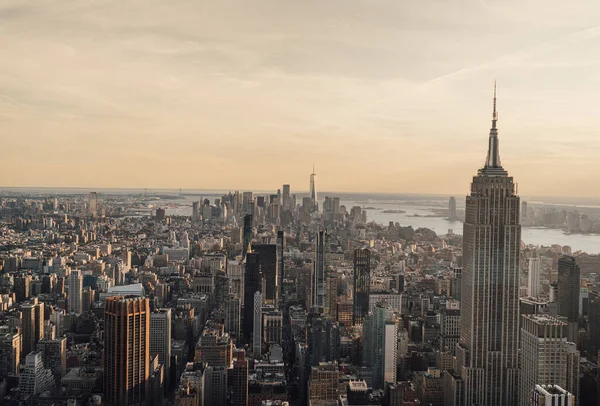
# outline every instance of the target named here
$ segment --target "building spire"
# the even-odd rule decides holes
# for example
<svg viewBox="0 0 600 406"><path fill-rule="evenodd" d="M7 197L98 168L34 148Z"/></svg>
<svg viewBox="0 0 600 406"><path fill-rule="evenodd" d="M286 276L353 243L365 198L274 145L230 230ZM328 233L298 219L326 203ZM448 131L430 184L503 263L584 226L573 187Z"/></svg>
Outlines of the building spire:
<svg viewBox="0 0 600 406"><path fill-rule="evenodd" d="M492 175L505 175L506 173L502 167L499 155L499 143L497 125L498 115L497 111L496 82L494 82L493 110L492 123L492 128L490 129L488 151L485 165L481 172Z"/></svg>
<svg viewBox="0 0 600 406"><path fill-rule="evenodd" d="M496 128L497 121L498 119L498 115L496 107L497 106L496 89L496 80L494 83L494 88L493 107L492 127L492 128Z"/></svg>

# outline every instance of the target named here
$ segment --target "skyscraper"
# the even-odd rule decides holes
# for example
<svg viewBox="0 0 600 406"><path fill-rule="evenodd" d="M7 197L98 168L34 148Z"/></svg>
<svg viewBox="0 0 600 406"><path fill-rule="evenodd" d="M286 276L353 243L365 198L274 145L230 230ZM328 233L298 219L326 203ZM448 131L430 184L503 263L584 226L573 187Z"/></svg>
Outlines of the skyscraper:
<svg viewBox="0 0 600 406"><path fill-rule="evenodd" d="M463 263L461 297L461 318L460 341L457 350L457 359L465 386L465 405L491 406L500 405L511 406L517 403L518 366L519 267L520 261L521 226L519 221L520 205L513 180L500 163L496 105L496 95L494 90L494 107L486 163L473 178L470 195L466 199L466 213L463 234Z"/></svg>
<svg viewBox="0 0 600 406"><path fill-rule="evenodd" d="M574 257L565 255L560 258L558 262L558 314L566 318L568 325L568 340L577 344L579 331L579 307L580 285L580 268Z"/></svg>
<svg viewBox="0 0 600 406"><path fill-rule="evenodd" d="M244 278L244 291L243 314L243 328L244 342L249 343L252 337L252 333L254 325L254 294L257 292L262 292L262 274L260 266L260 255L257 253L251 252L247 254L246 261L246 268Z"/></svg>
<svg viewBox="0 0 600 406"><path fill-rule="evenodd" d="M364 363L372 368L372 385L374 389L383 389L386 382L396 382L397 340L397 326L393 314L390 309L382 306L378 304L373 311L364 322L363 327L363 340L364 338L363 357Z"/></svg>
<svg viewBox="0 0 600 406"><path fill-rule="evenodd" d="M60 385L60 382L66 373L66 361L67 341L67 337L61 337L57 338L42 338L37 345L37 349L42 355L44 367L52 371L55 382Z"/></svg>
<svg viewBox="0 0 600 406"><path fill-rule="evenodd" d="M286 210L290 210L291 208L291 204L290 185L288 184L284 184L283 186L282 201L283 209Z"/></svg>
<svg viewBox="0 0 600 406"><path fill-rule="evenodd" d="M98 213L98 209L97 204L98 206L98 196L96 192L90 192L88 198L88 212L89 216L94 217L96 217Z"/></svg>
<svg viewBox="0 0 600 406"><path fill-rule="evenodd" d="M567 323L547 315L523 315L521 319L520 352L520 372L519 405L526 406L531 405L531 393L537 385L558 385L572 392L577 392L578 367L573 374L573 368L568 368L573 364L572 359L576 357L576 364L579 365L579 353L573 348L575 344L567 342Z"/></svg>
<svg viewBox="0 0 600 406"><path fill-rule="evenodd" d="M253 354L255 359L259 359L261 355L262 349L262 307L263 303L262 294L257 291L254 295L254 305L253 328Z"/></svg>
<svg viewBox="0 0 600 406"><path fill-rule="evenodd" d="M200 219L200 202L198 201L194 201L192 205L192 221L194 222L198 222Z"/></svg>
<svg viewBox="0 0 600 406"><path fill-rule="evenodd" d="M456 202L456 198L453 196L449 198L449 219L450 221L454 221L457 219Z"/></svg>
<svg viewBox="0 0 600 406"><path fill-rule="evenodd" d="M172 323L172 309L168 308L163 309L155 309L150 315L150 356L152 357L158 354L159 358L159 363L164 366L165 376L165 387L169 389L170 383L171 349L172 337L171 333Z"/></svg>
<svg viewBox="0 0 600 406"><path fill-rule="evenodd" d="M540 258L535 257L529 259L528 289L528 296L537 298L541 292L540 280L541 262Z"/></svg>
<svg viewBox="0 0 600 406"><path fill-rule="evenodd" d="M318 209L318 199L316 185L316 180L317 174L316 176L314 165L313 166L313 172L310 176L310 197L312 204L313 211L317 211Z"/></svg>
<svg viewBox="0 0 600 406"><path fill-rule="evenodd" d="M361 324L364 319L368 314L369 308L369 301L370 285L371 281L370 276L370 261L371 253L369 249L356 249L354 252L354 274L353 301L354 299L352 321L354 325Z"/></svg>
<svg viewBox="0 0 600 406"><path fill-rule="evenodd" d="M248 406L248 361L245 357L245 351L241 349L234 352L234 359L232 368L229 372L228 382L231 389L231 406Z"/></svg>
<svg viewBox="0 0 600 406"><path fill-rule="evenodd" d="M326 230L322 230L317 233L315 244L314 259L312 281L312 306L315 306L323 308L327 306L326 293L326 285L327 281L326 268L326 244L327 234Z"/></svg>
<svg viewBox="0 0 600 406"><path fill-rule="evenodd" d="M130 297L117 297L106 298L104 319L105 323L105 336L103 362L104 366L104 394L103 403L113 406L130 405L144 405L149 401L148 396L149 387L148 382L150 375L150 307L148 298Z"/></svg>
<svg viewBox="0 0 600 406"><path fill-rule="evenodd" d="M18 329L13 329L8 326L2 326L0 329L0 354L3 354L0 357L0 376L17 376L19 372L19 366L22 354L21 352L22 340L22 336Z"/></svg>
<svg viewBox="0 0 600 406"><path fill-rule="evenodd" d="M32 351L26 357L25 362L25 366L19 380L19 390L21 394L34 396L44 392L50 390L54 387L54 381L52 373L49 369L44 369L42 354L39 352Z"/></svg>
<svg viewBox="0 0 600 406"><path fill-rule="evenodd" d="M34 297L30 302L22 306L21 305L22 319L22 345L21 358L26 357L30 352L35 351L39 340L43 337L44 331L44 303L39 303L37 297Z"/></svg>
<svg viewBox="0 0 600 406"><path fill-rule="evenodd" d="M225 305L225 331L235 338L237 346L241 343L240 326L241 302L237 294L233 293L228 295Z"/></svg>
<svg viewBox="0 0 600 406"><path fill-rule="evenodd" d="M530 397L530 403L527 405L536 406L554 406L558 405L563 406L576 406L576 400L574 395L557 385L536 385Z"/></svg>
<svg viewBox="0 0 600 406"><path fill-rule="evenodd" d="M265 285L264 288L265 296L263 299L266 303L270 303L277 307L278 280L280 278L278 277L277 244L257 244L252 246L252 251L259 254L261 271L263 276Z"/></svg>
<svg viewBox="0 0 600 406"><path fill-rule="evenodd" d="M253 214L248 214L244 216L243 233L242 238L243 236L242 245L242 260L246 259L247 250L248 252L248 247L252 241L252 237L253 231L252 227L253 221Z"/></svg>
<svg viewBox="0 0 600 406"><path fill-rule="evenodd" d="M72 270L69 276L69 284L68 301L69 313L77 314L81 314L83 311L82 293L83 287L83 279L81 275L79 270Z"/></svg>
<svg viewBox="0 0 600 406"><path fill-rule="evenodd" d="M284 300L283 295L284 266L284 253L286 241L284 231L281 230L277 232L277 256L278 270L277 268L278 275L277 294L278 302ZM279 308L279 303L275 303L276 308Z"/></svg>

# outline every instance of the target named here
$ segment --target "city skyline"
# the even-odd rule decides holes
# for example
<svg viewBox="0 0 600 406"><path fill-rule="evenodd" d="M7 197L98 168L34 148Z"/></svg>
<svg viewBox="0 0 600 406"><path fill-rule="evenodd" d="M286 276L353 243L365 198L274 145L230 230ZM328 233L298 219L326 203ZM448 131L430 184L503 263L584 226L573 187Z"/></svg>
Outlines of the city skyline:
<svg viewBox="0 0 600 406"><path fill-rule="evenodd" d="M362 1L317 3L265 2L251 8L237 1L199 5L131 2L126 8L115 2L41 5L33 2L5 2L0 8L0 67L0 121L4 130L3 142L8 151L28 151L26 166L20 154L6 154L3 164L20 170L0 172L0 184L5 186L54 187L166 187L232 189L243 185L266 190L283 183L307 186L312 161L319 167L319 190L466 195L465 179L485 160L480 152L487 138L481 130L492 80L497 77L507 164L521 183L520 195L543 196L581 195L599 197L595 154L600 148L594 114L598 59L590 50L600 37L597 23L600 7L588 0L574 8L555 1L504 2L463 0L450 4L404 4L388 1L376 10ZM247 153L253 154L254 171L240 171ZM200 182L194 173L208 167L219 169Z"/></svg>

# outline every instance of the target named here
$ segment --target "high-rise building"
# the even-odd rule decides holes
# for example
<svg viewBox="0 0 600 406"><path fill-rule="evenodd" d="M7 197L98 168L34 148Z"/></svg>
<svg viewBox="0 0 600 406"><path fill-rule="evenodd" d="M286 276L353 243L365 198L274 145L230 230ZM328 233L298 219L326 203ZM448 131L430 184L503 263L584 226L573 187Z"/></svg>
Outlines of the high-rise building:
<svg viewBox="0 0 600 406"><path fill-rule="evenodd" d="M17 303L27 300L31 297L31 289L32 277L29 275L21 275L23 276L18 276L14 278L14 289Z"/></svg>
<svg viewBox="0 0 600 406"><path fill-rule="evenodd" d="M210 365L205 368L203 376L203 392L204 405L219 406L226 406L227 402L227 370L225 366L212 366Z"/></svg>
<svg viewBox="0 0 600 406"><path fill-rule="evenodd" d="M309 384L309 397L310 401L326 401L333 402L338 400L339 394L339 382L340 374L337 361L331 362L320 362L318 365L311 368L311 374Z"/></svg>
<svg viewBox="0 0 600 406"><path fill-rule="evenodd" d="M34 396L50 390L54 387L54 381L52 373L49 369L44 368L42 354L39 352L32 351L26 357L25 362L25 366L19 380L19 392L24 395Z"/></svg>
<svg viewBox="0 0 600 406"><path fill-rule="evenodd" d="M54 381L59 385L61 380L66 374L66 361L67 341L66 337L60 337L51 339L43 338L38 342L37 347L38 352L42 354L43 363L45 368L49 369L53 373Z"/></svg>
<svg viewBox="0 0 600 406"><path fill-rule="evenodd" d="M17 329L13 329L8 326L2 326L0 329L0 355L0 376L17 376L19 373L19 366L21 359L22 335Z"/></svg>
<svg viewBox="0 0 600 406"><path fill-rule="evenodd" d="M253 214L248 214L244 216L243 230L242 251L242 261L246 258L249 246L252 242L253 228L252 229L253 221Z"/></svg>
<svg viewBox="0 0 600 406"><path fill-rule="evenodd" d="M278 278L277 244L257 244L252 246L252 251L259 254L261 271L264 279L264 287L265 297L262 298L265 302L277 306L278 298Z"/></svg>
<svg viewBox="0 0 600 406"><path fill-rule="evenodd" d="M165 376L165 387L169 389L170 385L171 351L172 341L171 327L172 329L172 309L168 308L163 309L155 309L150 315L150 356L153 357L158 354L159 357L158 362L164 366Z"/></svg>
<svg viewBox="0 0 600 406"><path fill-rule="evenodd" d="M508 406L516 405L518 382L518 327L519 305L519 279L521 228L519 220L520 205L513 180L500 163L496 105L496 96L494 90L494 106L487 158L485 164L473 178L470 195L466 199L466 214L463 233L463 268L462 272L460 344L457 349L457 358L465 388L465 404L485 406L503 405Z"/></svg>
<svg viewBox="0 0 600 406"><path fill-rule="evenodd" d="M541 265L541 259L537 257L529 258L528 292L528 296L536 298L540 295L541 291L540 279Z"/></svg>
<svg viewBox="0 0 600 406"><path fill-rule="evenodd" d="M149 299L137 297L121 297L117 296L107 298L105 304L104 320L105 324L104 353L103 357L104 371L104 394L103 403L113 406L122 405L143 405L149 402L148 395L149 391L150 365L150 308Z"/></svg>
<svg viewBox="0 0 600 406"><path fill-rule="evenodd" d="M199 363L206 363L212 366L218 366L229 367L232 361L233 347L231 337L223 330L222 325L217 327L205 328L196 345L194 362Z"/></svg>
<svg viewBox="0 0 600 406"><path fill-rule="evenodd" d="M254 304L253 327L253 336L252 334L253 352L254 358L260 358L262 351L262 307L263 303L262 294L257 291L254 295Z"/></svg>
<svg viewBox="0 0 600 406"><path fill-rule="evenodd" d="M254 296L256 292L262 292L263 277L260 266L260 255L257 253L251 252L247 254L246 261L246 268L244 276L244 291L243 314L243 326L244 342L249 343L252 337L252 333L254 326Z"/></svg>
<svg viewBox="0 0 600 406"><path fill-rule="evenodd" d="M88 196L88 212L89 216L93 217L97 217L98 213L98 196L96 192L90 192Z"/></svg>
<svg viewBox="0 0 600 406"><path fill-rule="evenodd" d="M245 356L245 351L241 349L234 352L234 360L231 368L229 372L228 383L231 388L231 406L248 406L248 361Z"/></svg>
<svg viewBox="0 0 600 406"><path fill-rule="evenodd" d="M580 268L574 257L566 255L560 258L558 262L558 314L567 319L568 327L568 340L578 344L579 324L579 309L580 283Z"/></svg>
<svg viewBox="0 0 600 406"><path fill-rule="evenodd" d="M313 267L312 284L312 306L324 308L327 306L328 302L326 298L327 270L326 259L326 246L327 234L326 230L320 230L316 236Z"/></svg>
<svg viewBox="0 0 600 406"><path fill-rule="evenodd" d="M275 304L278 309L280 301L284 300L283 295L283 290L284 270L284 253L286 242L284 231L280 230L277 233L277 258L278 268L277 270L278 274L277 293L278 303Z"/></svg>
<svg viewBox="0 0 600 406"><path fill-rule="evenodd" d="M240 344L240 340L241 336L240 334L241 310L241 302L237 294L232 293L228 297L225 304L225 331L231 335L236 341L236 345Z"/></svg>
<svg viewBox="0 0 600 406"><path fill-rule="evenodd" d="M192 220L193 222L197 222L200 221L200 202L198 201L194 201L192 204Z"/></svg>
<svg viewBox="0 0 600 406"><path fill-rule="evenodd" d="M397 341L397 325L393 314L389 308L377 305L372 313L363 321L363 364L372 368L371 381L373 389L383 389L386 382L396 382Z"/></svg>
<svg viewBox="0 0 600 406"><path fill-rule="evenodd" d="M288 184L284 184L283 186L282 199L283 209L286 210L290 210L291 208L291 204L290 185Z"/></svg>
<svg viewBox="0 0 600 406"><path fill-rule="evenodd" d="M69 284L68 299L69 313L76 314L81 314L83 311L83 303L82 299L83 283L83 279L81 274L79 270L72 270L69 276Z"/></svg>
<svg viewBox="0 0 600 406"><path fill-rule="evenodd" d="M567 323L547 315L538 315L528 314L521 317L520 351L519 406L527 406L531 404L531 393L537 385L558 385L572 392L578 392L578 367L573 370L573 363L579 364L579 354L572 343L567 342Z"/></svg>
<svg viewBox="0 0 600 406"><path fill-rule="evenodd" d="M354 252L354 275L353 298L354 299L352 320L354 325L361 324L365 317L367 317L369 310L369 299L371 279L371 272L370 265L371 253L369 249L356 249Z"/></svg>
<svg viewBox="0 0 600 406"><path fill-rule="evenodd" d="M30 302L21 306L22 318L22 349L21 353L23 357L31 352L36 350L37 343L44 336L44 303L39 303L37 297L34 297Z"/></svg>
<svg viewBox="0 0 600 406"><path fill-rule="evenodd" d="M318 199L316 185L316 180L317 174L316 176L314 165L313 166L313 171L311 175L310 176L310 196L312 207L312 211L317 211L318 209Z"/></svg>
<svg viewBox="0 0 600 406"><path fill-rule="evenodd" d="M452 221L456 221L457 219L456 200L457 199L453 196L449 198L449 220Z"/></svg>
<svg viewBox="0 0 600 406"><path fill-rule="evenodd" d="M536 385L535 389L532 391L528 405L535 406L576 406L576 401L575 396L557 385Z"/></svg>
<svg viewBox="0 0 600 406"><path fill-rule="evenodd" d="M459 341L460 333L460 302L448 299L446 302L446 306L440 311L440 349L449 351L453 355L455 355L456 345Z"/></svg>
<svg viewBox="0 0 600 406"><path fill-rule="evenodd" d="M263 341L267 344L268 348L272 345L276 344L280 346L282 345L283 326L283 316L281 311L272 311L270 312L265 312L263 315Z"/></svg>
<svg viewBox="0 0 600 406"><path fill-rule="evenodd" d="M523 201L521 205L521 217L522 221L526 221L528 217L528 205L526 201Z"/></svg>

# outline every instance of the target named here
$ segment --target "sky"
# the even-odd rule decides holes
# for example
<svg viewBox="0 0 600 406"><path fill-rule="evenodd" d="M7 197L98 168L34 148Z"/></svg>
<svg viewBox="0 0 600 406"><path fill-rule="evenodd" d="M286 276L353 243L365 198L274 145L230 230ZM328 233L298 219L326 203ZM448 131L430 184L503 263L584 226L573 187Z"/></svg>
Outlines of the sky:
<svg viewBox="0 0 600 406"><path fill-rule="evenodd" d="M217 1L137 0L4 0L0 2L0 186L49 187L244 189L273 190L288 182L295 191L307 191L314 162L320 190L357 192L467 194L471 178L484 163L492 111L493 82L497 80L501 162L519 185L519 193L531 196L600 196L600 127L598 115L600 95L600 3L596 0L422 0L221 0Z"/></svg>

